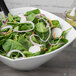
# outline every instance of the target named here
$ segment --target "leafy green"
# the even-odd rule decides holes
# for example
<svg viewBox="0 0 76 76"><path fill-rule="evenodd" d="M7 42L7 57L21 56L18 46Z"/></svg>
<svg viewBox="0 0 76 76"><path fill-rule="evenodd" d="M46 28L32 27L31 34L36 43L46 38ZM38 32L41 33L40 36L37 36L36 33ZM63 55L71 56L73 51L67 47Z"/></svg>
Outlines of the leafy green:
<svg viewBox="0 0 76 76"><path fill-rule="evenodd" d="M34 56L33 53L32 53L28 51L23 51L23 53L26 57L30 57Z"/></svg>
<svg viewBox="0 0 76 76"><path fill-rule="evenodd" d="M33 41L36 43L38 43L38 41L36 37L34 35L32 38L32 42Z"/></svg>
<svg viewBox="0 0 76 76"><path fill-rule="evenodd" d="M66 44L68 41L68 40L64 38L60 39Z"/></svg>
<svg viewBox="0 0 76 76"><path fill-rule="evenodd" d="M34 53L34 56L40 55L41 53L41 51Z"/></svg>
<svg viewBox="0 0 76 76"><path fill-rule="evenodd" d="M13 17L9 12L8 14L8 21L11 22L13 21Z"/></svg>
<svg viewBox="0 0 76 76"><path fill-rule="evenodd" d="M14 49L20 50L21 51L26 49L22 46L23 45L18 42L10 39L9 39L3 44L3 49L8 52L11 50L15 50Z"/></svg>
<svg viewBox="0 0 76 76"><path fill-rule="evenodd" d="M33 13L29 15L28 14L27 20L29 21L33 21L35 18L35 14Z"/></svg>
<svg viewBox="0 0 76 76"><path fill-rule="evenodd" d="M31 46L32 46L31 42L28 40L23 37L25 36L20 36L18 40L18 42L22 44L24 48L25 47L27 51L30 47Z"/></svg>
<svg viewBox="0 0 76 76"><path fill-rule="evenodd" d="M44 26L46 25L42 22L40 22L36 24L36 30L39 32L47 32L49 30Z"/></svg>
<svg viewBox="0 0 76 76"><path fill-rule="evenodd" d="M0 26L2 27L1 28L5 27L7 25L4 24Z"/></svg>
<svg viewBox="0 0 76 76"><path fill-rule="evenodd" d="M62 32L62 36L64 36L65 37L69 30L73 29L71 28L68 29Z"/></svg>
<svg viewBox="0 0 76 76"><path fill-rule="evenodd" d="M1 32L0 35L0 40L4 38L4 36Z"/></svg>
<svg viewBox="0 0 76 76"><path fill-rule="evenodd" d="M7 24L13 26L14 27L18 26L18 23L11 22L7 22Z"/></svg>
<svg viewBox="0 0 76 76"><path fill-rule="evenodd" d="M2 21L0 19L0 29L2 25Z"/></svg>
<svg viewBox="0 0 76 76"><path fill-rule="evenodd" d="M14 21L20 22L21 18L19 16L15 16L13 17Z"/></svg>
<svg viewBox="0 0 76 76"><path fill-rule="evenodd" d="M20 30L19 29L19 26L17 26L13 29L16 31Z"/></svg>
<svg viewBox="0 0 76 76"><path fill-rule="evenodd" d="M28 23L23 23L18 25L20 26L19 29L21 31L29 30L33 28L32 24Z"/></svg>
<svg viewBox="0 0 76 76"><path fill-rule="evenodd" d="M4 44L6 40L7 39L4 39L0 40L0 46Z"/></svg>
<svg viewBox="0 0 76 76"><path fill-rule="evenodd" d="M6 55L5 51L1 50L0 51L0 55L6 56Z"/></svg>
<svg viewBox="0 0 76 76"><path fill-rule="evenodd" d="M4 26L10 25L14 28L13 29L7 28L2 30L0 29L0 55L6 56L7 58L7 53L12 50L16 50L15 49L22 51L22 53L23 53L25 57L30 57L40 55L51 52L59 48L68 42L67 38L66 40L66 35L69 31L72 28L66 29L68 30L63 31L61 37L55 38L52 37L52 32L49 39L48 39L49 41L48 43L48 41L45 42L41 40L45 40L47 39L49 35L49 29L47 28L46 27L47 24L46 23L43 19L45 19L49 24L51 28L51 23L50 23L48 18L44 15L44 16L41 14L39 9L35 9L35 10L28 11L24 14L27 20L28 21L33 22L35 26L34 29L31 28L33 28L32 24L28 22L25 21L24 23L20 23L21 21L21 17L17 16L19 15L14 15L13 17L13 15L9 13L8 16L8 18L6 18L1 15L0 16L1 17L0 20L0 28L6 27ZM40 51L38 52L34 52L36 53L29 52L29 49L32 45L33 47L33 45L32 41L38 44L43 44L43 46L40 46ZM54 28L61 28L61 26L58 20L52 20L53 26L51 29ZM17 52L13 52L10 56L9 58L14 59L15 57L19 58L23 56L21 54ZM54 46L55 45L50 46L49 42L51 43L52 44L57 44ZM6 19L8 19L7 23L5 24L4 24ZM35 34L38 36L33 36L31 35ZM30 36L32 36L31 40L30 41ZM30 30L31 31L28 31L28 32L25 30ZM18 31L23 31L21 32L16 32ZM39 16L39 18L36 17ZM63 44L58 44L61 43ZM32 29L32 30L31 30L29 29ZM23 32L24 30L25 32Z"/></svg>
<svg viewBox="0 0 76 76"><path fill-rule="evenodd" d="M36 14L40 14L40 10L38 9L34 9L36 10L28 11L26 12L25 15L26 16L30 15L32 13Z"/></svg>
<svg viewBox="0 0 76 76"><path fill-rule="evenodd" d="M57 45L52 47L45 53L48 53L52 51L57 49L63 45Z"/></svg>
<svg viewBox="0 0 76 76"><path fill-rule="evenodd" d="M58 20L52 20L53 25L53 29L54 27L57 28L55 27L60 28L61 28L60 24Z"/></svg>

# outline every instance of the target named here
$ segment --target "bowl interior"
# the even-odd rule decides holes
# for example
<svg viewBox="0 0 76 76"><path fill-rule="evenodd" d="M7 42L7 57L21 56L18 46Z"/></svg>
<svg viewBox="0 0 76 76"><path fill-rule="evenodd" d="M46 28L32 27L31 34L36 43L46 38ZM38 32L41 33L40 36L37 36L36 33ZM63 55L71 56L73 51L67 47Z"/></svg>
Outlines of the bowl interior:
<svg viewBox="0 0 76 76"><path fill-rule="evenodd" d="M59 20L60 24L61 24L62 30L66 30L71 27L73 28L68 32L68 35L67 33L66 37L69 41L69 42L60 48L59 49L61 49L65 47L73 41L76 37L76 32L74 28L69 24L65 21L59 17L53 14L46 11L40 9L41 13L45 14L49 19L54 20ZM37 9L33 7L22 7L24 8L19 8L11 9L10 12L14 15L21 14L19 13L24 13L30 10ZM58 49L56 50L54 51L58 51ZM36 57L42 56L40 55ZM46 54L42 55L43 56ZM46 55L48 55L47 53ZM6 58L5 56L4 58ZM34 56L33 58L35 58ZM8 57L7 59L9 59ZM3 57L3 56L2 55L2 57ZM26 59L27 59L27 58L26 57Z"/></svg>

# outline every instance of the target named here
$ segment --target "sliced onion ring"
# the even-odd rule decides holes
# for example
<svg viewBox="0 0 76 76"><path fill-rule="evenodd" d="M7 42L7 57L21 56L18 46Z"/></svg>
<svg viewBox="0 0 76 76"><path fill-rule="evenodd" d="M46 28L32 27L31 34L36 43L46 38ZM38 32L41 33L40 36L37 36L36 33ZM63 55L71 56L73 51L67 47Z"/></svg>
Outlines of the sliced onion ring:
<svg viewBox="0 0 76 76"><path fill-rule="evenodd" d="M20 33L24 32L28 32L33 30L35 26L33 22L29 21L24 22L27 23L31 23L33 27L32 29L24 31L19 31L13 30L16 32L22 32Z"/></svg>
<svg viewBox="0 0 76 76"><path fill-rule="evenodd" d="M45 14L40 14L43 16L45 16Z"/></svg>
<svg viewBox="0 0 76 76"><path fill-rule="evenodd" d="M33 42L32 40L32 36L36 36L39 37L42 42L47 42L49 39L51 35L51 29L49 24L45 19L41 18L42 19L46 22L47 26L46 24L46 28L49 28L49 35L47 39L45 40L41 39L40 36L36 35L37 34L33 34L30 36L30 40L33 45L37 45L42 46L44 45L42 43L41 45ZM38 14L36 17L39 18L41 17L38 17Z"/></svg>
<svg viewBox="0 0 76 76"><path fill-rule="evenodd" d="M60 45L65 43L60 43L52 44L48 41L49 44L55 46L56 45Z"/></svg>
<svg viewBox="0 0 76 76"><path fill-rule="evenodd" d="M9 58L11 54L11 53L16 52L20 53L23 57L25 57L23 53L21 51L17 50L12 50L8 52L7 55Z"/></svg>
<svg viewBox="0 0 76 76"><path fill-rule="evenodd" d="M51 30L49 26L49 35L47 39L45 40L44 40L39 37L41 41L46 42L48 41L51 35Z"/></svg>
<svg viewBox="0 0 76 76"><path fill-rule="evenodd" d="M6 26L4 26L4 27L0 29L2 30L8 28L9 28L13 29L14 28L10 25Z"/></svg>
<svg viewBox="0 0 76 76"><path fill-rule="evenodd" d="M30 40L33 45L37 44L32 41L32 36L36 36L39 37L42 42L47 42L49 39L51 35L51 31L49 26L49 35L47 39L45 40L41 39L40 36L36 35L37 34L33 34L30 36Z"/></svg>
<svg viewBox="0 0 76 76"><path fill-rule="evenodd" d="M33 27L32 29L24 31L19 31L13 30L16 32L22 32L20 33L24 32L28 32L33 30L35 26L33 22L29 21L24 22L27 23L31 23ZM10 25L6 26L4 26L4 27L0 29L2 30L8 28L9 28L13 29L14 28Z"/></svg>
<svg viewBox="0 0 76 76"><path fill-rule="evenodd" d="M49 35L47 39L45 40L41 39L40 36L36 35L37 34L33 34L30 36L30 40L33 45L36 45L43 46L43 44L38 44L33 42L32 40L32 36L36 36L39 37L42 42L47 42L49 39L51 35L51 31L49 26Z"/></svg>
<svg viewBox="0 0 76 76"><path fill-rule="evenodd" d="M48 41L51 35L51 29L49 24L46 20L42 18L37 15L36 16L36 17L41 19L45 21L44 22L48 25L46 25L46 28L49 28L49 35L47 39L45 40L43 40L39 37L41 41L46 42Z"/></svg>
<svg viewBox="0 0 76 76"><path fill-rule="evenodd" d="M48 21L43 18L39 16L40 15L44 16L43 15L45 14L40 14L35 16L37 17L36 18L42 19L46 24L46 28L50 27L48 22L46 22Z"/></svg>
<svg viewBox="0 0 76 76"><path fill-rule="evenodd" d="M46 28L50 27L49 24L45 19L41 18L43 21L44 19L44 21L47 25L46 24Z"/></svg>
<svg viewBox="0 0 76 76"><path fill-rule="evenodd" d="M30 40L33 45L43 46L43 44L38 44L32 41L32 36L36 36L40 38L38 35L34 34L33 33L30 37Z"/></svg>

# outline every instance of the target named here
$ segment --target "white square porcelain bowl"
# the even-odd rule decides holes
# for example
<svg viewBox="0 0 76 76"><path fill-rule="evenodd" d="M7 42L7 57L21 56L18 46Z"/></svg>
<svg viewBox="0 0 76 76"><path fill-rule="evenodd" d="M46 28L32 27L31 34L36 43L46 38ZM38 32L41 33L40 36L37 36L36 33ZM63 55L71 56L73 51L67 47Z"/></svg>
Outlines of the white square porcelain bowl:
<svg viewBox="0 0 76 76"><path fill-rule="evenodd" d="M31 70L36 68L43 64L55 56L57 55L55 54L57 54L61 51L73 41L76 37L76 32L74 28L69 24L65 21L59 17L53 14L40 9L41 13L45 14L48 18L52 20L56 19L59 20L59 21L61 25L63 30L65 30L71 27L72 27L72 28L69 33L68 33L66 37L69 41L69 42L60 48L52 52L45 54L33 57L23 58L19 59L21 58L14 60L0 55L0 61L1 61L5 64L13 68L20 70ZM37 8L29 7L24 7L22 8L18 8L10 10L10 11L13 15L21 13L24 13L30 10L36 9Z"/></svg>

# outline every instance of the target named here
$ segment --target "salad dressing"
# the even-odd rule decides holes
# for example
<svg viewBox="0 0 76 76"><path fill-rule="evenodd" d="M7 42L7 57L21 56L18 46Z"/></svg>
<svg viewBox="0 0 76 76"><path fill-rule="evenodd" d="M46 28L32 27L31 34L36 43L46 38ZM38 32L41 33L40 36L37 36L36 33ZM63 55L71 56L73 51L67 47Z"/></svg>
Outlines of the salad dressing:
<svg viewBox="0 0 76 76"><path fill-rule="evenodd" d="M76 1L74 1L74 2L71 9L67 11L65 17L66 15L66 19L65 20L70 24L75 27L76 27Z"/></svg>

